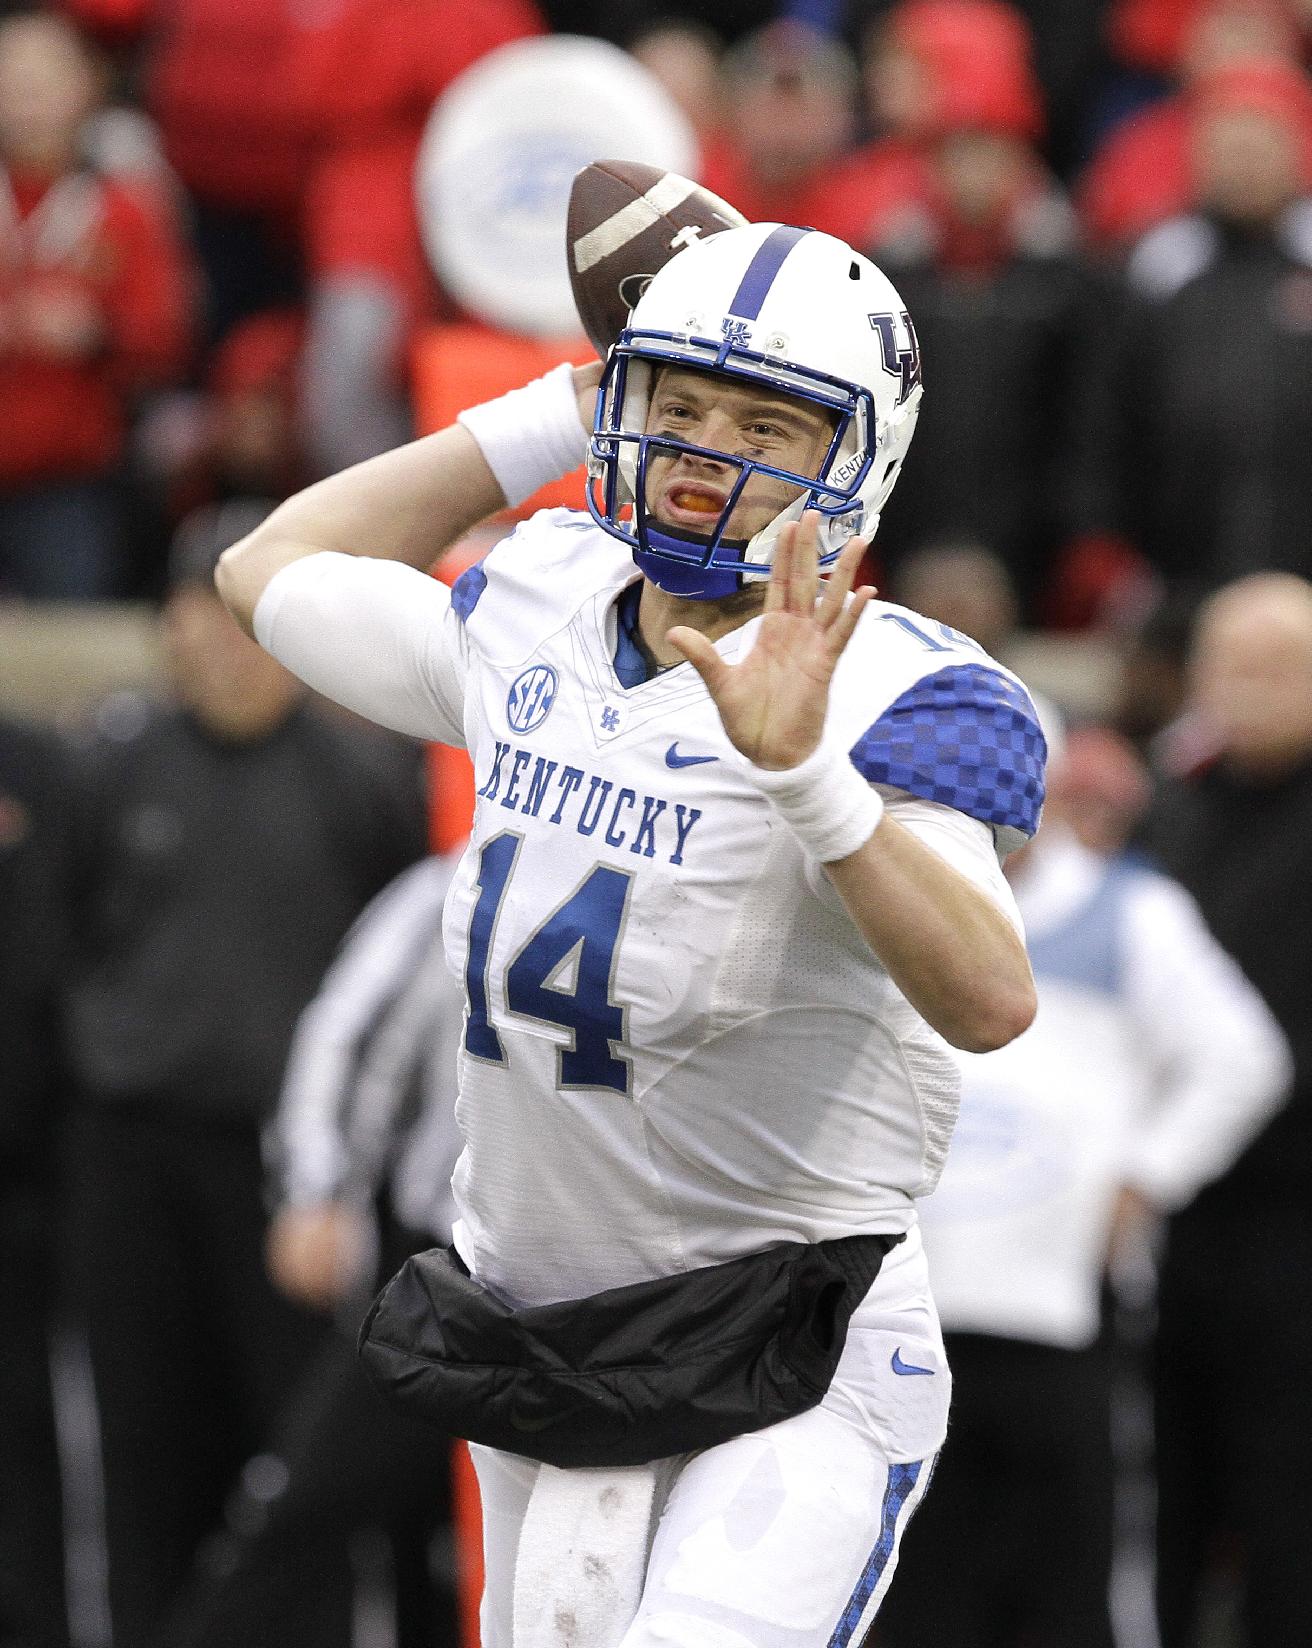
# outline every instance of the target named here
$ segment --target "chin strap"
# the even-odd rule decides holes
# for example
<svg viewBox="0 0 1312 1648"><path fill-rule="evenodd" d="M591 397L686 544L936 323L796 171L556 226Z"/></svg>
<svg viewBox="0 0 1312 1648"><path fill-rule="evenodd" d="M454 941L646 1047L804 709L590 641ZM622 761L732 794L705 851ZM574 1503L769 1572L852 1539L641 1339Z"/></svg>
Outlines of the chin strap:
<svg viewBox="0 0 1312 1648"><path fill-rule="evenodd" d="M636 548L633 553L634 562L649 580L667 593L690 599L721 600L739 592L744 582L738 573L714 566L703 567L672 557L699 540L691 536L686 538L667 533L648 525L644 535L649 548Z"/></svg>

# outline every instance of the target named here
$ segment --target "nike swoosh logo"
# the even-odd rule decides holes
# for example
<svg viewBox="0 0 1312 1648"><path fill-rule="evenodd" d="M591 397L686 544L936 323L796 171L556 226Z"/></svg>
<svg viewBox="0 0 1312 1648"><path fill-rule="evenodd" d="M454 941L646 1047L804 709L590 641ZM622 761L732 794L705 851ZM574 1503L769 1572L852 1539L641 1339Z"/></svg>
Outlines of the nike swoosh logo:
<svg viewBox="0 0 1312 1648"><path fill-rule="evenodd" d="M718 758L712 755L682 755L678 753L676 740L665 752L665 762L668 767L676 769L706 763L715 762Z"/></svg>
<svg viewBox="0 0 1312 1648"><path fill-rule="evenodd" d="M924 1367L904 1362L900 1355L900 1347L896 1347L891 1360L891 1365L894 1373L900 1375L922 1375L933 1376L936 1372L935 1368Z"/></svg>

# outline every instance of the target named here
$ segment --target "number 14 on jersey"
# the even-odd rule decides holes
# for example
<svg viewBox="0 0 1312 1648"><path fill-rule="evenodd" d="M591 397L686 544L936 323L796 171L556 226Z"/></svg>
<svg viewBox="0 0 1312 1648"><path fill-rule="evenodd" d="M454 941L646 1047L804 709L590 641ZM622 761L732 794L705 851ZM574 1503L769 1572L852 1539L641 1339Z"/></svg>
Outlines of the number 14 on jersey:
<svg viewBox="0 0 1312 1648"><path fill-rule="evenodd" d="M626 1008L613 998L617 953L633 879L632 874L607 865L596 865L564 901L546 916L508 963L504 977L504 999L509 1013L565 1029L572 1043L557 1050L557 1088L601 1088L628 1094L632 1065L622 1049L626 1038ZM487 1016L491 945L524 838L505 831L489 840L479 852L478 897L470 920L466 977L468 1007L464 1046L469 1056L504 1065L507 1060L502 1040Z"/></svg>

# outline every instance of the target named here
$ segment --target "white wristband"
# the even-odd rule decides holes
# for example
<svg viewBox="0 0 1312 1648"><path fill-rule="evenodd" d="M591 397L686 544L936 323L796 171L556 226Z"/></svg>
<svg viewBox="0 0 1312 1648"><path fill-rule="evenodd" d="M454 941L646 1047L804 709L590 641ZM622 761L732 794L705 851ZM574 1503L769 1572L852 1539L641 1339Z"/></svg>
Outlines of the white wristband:
<svg viewBox="0 0 1312 1648"><path fill-rule="evenodd" d="M853 766L847 753L840 746L822 740L815 752L795 768L772 771L753 766L752 776L775 810L791 828L809 854L822 864L845 858L868 840L883 817L884 801Z"/></svg>
<svg viewBox="0 0 1312 1648"><path fill-rule="evenodd" d="M473 436L501 488L508 506L518 506L544 485L569 472L584 460L587 436L580 417L570 364L563 364L521 388L460 413L457 421Z"/></svg>

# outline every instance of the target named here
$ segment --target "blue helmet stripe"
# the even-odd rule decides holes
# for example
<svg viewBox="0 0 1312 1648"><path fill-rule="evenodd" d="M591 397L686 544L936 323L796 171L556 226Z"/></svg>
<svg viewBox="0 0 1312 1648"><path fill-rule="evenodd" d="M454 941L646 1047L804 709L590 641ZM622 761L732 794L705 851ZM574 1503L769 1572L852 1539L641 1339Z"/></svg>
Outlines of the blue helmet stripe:
<svg viewBox="0 0 1312 1648"><path fill-rule="evenodd" d="M811 231L805 228L782 226L773 231L762 243L745 271L728 311L731 315L750 320L756 319L767 294L785 258L803 236Z"/></svg>

